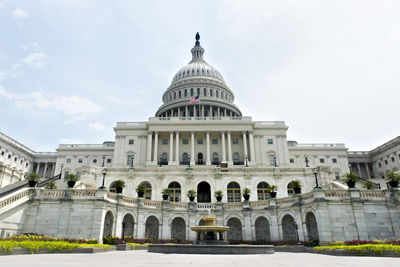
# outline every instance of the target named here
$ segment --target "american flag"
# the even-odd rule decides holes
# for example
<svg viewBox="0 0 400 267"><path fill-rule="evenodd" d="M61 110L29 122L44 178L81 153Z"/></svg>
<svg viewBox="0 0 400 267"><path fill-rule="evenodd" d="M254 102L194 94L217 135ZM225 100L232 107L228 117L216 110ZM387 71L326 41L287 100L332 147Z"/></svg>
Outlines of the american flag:
<svg viewBox="0 0 400 267"><path fill-rule="evenodd" d="M196 96L191 98L189 102L191 104L195 103L199 103L200 102L199 95Z"/></svg>

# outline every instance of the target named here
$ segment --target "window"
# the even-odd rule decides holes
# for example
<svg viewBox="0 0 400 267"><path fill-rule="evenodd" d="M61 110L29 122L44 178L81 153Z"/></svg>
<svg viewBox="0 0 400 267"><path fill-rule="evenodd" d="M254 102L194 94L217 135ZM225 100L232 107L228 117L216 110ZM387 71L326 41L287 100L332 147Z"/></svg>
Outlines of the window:
<svg viewBox="0 0 400 267"><path fill-rule="evenodd" d="M20 163L21 165L23 162L23 160L21 160Z"/></svg>
<svg viewBox="0 0 400 267"><path fill-rule="evenodd" d="M239 144L238 139L233 139L232 142L234 145L237 144Z"/></svg>
<svg viewBox="0 0 400 267"><path fill-rule="evenodd" d="M151 187L150 183L146 182L142 182L141 185L144 185L146 188L145 195L145 199L151 200L152 187Z"/></svg>
<svg viewBox="0 0 400 267"><path fill-rule="evenodd" d="M275 155L269 155L269 162L270 166L275 166L275 159L276 159Z"/></svg>
<svg viewBox="0 0 400 267"><path fill-rule="evenodd" d="M337 159L335 158L333 158L332 161L333 163L337 163Z"/></svg>
<svg viewBox="0 0 400 267"><path fill-rule="evenodd" d="M219 96L219 92L220 91L216 90L216 95L217 99Z"/></svg>
<svg viewBox="0 0 400 267"><path fill-rule="evenodd" d="M203 95L206 96L207 94L207 89L205 87L203 90Z"/></svg>
<svg viewBox="0 0 400 267"><path fill-rule="evenodd" d="M173 182L169 184L168 188L170 191L170 201L175 202L180 202L181 198L181 188L180 184L176 182Z"/></svg>
<svg viewBox="0 0 400 267"><path fill-rule="evenodd" d="M187 97L187 89L185 89L184 92L184 97Z"/></svg>
<svg viewBox="0 0 400 267"><path fill-rule="evenodd" d="M320 159L320 163L324 163L326 161L324 159Z"/></svg>
<svg viewBox="0 0 400 267"><path fill-rule="evenodd" d="M174 92L174 94L173 98L176 99L176 92Z"/></svg>
<svg viewBox="0 0 400 267"><path fill-rule="evenodd" d="M239 153L235 152L233 155L233 164L235 165L239 165L240 164L239 159Z"/></svg>
<svg viewBox="0 0 400 267"><path fill-rule="evenodd" d="M216 139L212 139L212 144L218 144L218 140Z"/></svg>
<svg viewBox="0 0 400 267"><path fill-rule="evenodd" d="M269 144L273 144L273 139L268 139L267 142Z"/></svg>
<svg viewBox="0 0 400 267"><path fill-rule="evenodd" d="M128 155L127 158L127 165L132 167L133 166L134 156L135 155Z"/></svg>
<svg viewBox="0 0 400 267"><path fill-rule="evenodd" d="M388 161L387 160L384 161L385 163L386 166L388 163Z"/></svg>
<svg viewBox="0 0 400 267"><path fill-rule="evenodd" d="M197 144L201 145L202 143L203 145L203 139L198 139L197 142Z"/></svg>
<svg viewBox="0 0 400 267"><path fill-rule="evenodd" d="M78 163L82 163L83 161L84 160L80 158L79 160L78 158Z"/></svg>
<svg viewBox="0 0 400 267"><path fill-rule="evenodd" d="M219 157L218 153L214 152L212 156L213 158L212 164L214 165L218 165L219 163Z"/></svg>
<svg viewBox="0 0 400 267"><path fill-rule="evenodd" d="M25 166L28 167L29 165L30 164L26 163Z"/></svg>
<svg viewBox="0 0 400 267"><path fill-rule="evenodd" d="M227 196L228 202L241 202L241 197L240 186L236 182L232 182L228 184L227 189Z"/></svg>
<svg viewBox="0 0 400 267"><path fill-rule="evenodd" d="M187 145L188 143L188 139L184 139L183 138L182 143Z"/></svg>
<svg viewBox="0 0 400 267"><path fill-rule="evenodd" d="M213 89L210 89L210 95L212 98L213 94Z"/></svg>
<svg viewBox="0 0 400 267"><path fill-rule="evenodd" d="M290 158L290 163L294 163L294 159L292 158Z"/></svg>
<svg viewBox="0 0 400 267"><path fill-rule="evenodd" d="M197 96L201 95L200 94L200 88L197 88Z"/></svg>
<svg viewBox="0 0 400 267"><path fill-rule="evenodd" d="M189 160L188 153L184 152L186 153L183 153L183 158L182 156L183 160L183 164L189 164Z"/></svg>
<svg viewBox="0 0 400 267"><path fill-rule="evenodd" d="M93 163L97 163L97 159L93 159Z"/></svg>
<svg viewBox="0 0 400 267"><path fill-rule="evenodd" d="M194 92L193 88L191 88L190 92L190 96L193 96Z"/></svg>
<svg viewBox="0 0 400 267"><path fill-rule="evenodd" d="M162 145L167 145L168 143L168 139L162 139Z"/></svg>
<svg viewBox="0 0 400 267"><path fill-rule="evenodd" d="M340 180L340 173L339 172L335 172L335 178L336 180Z"/></svg>
<svg viewBox="0 0 400 267"><path fill-rule="evenodd" d="M8 159L11 159L11 155L8 155Z"/></svg>
<svg viewBox="0 0 400 267"><path fill-rule="evenodd" d="M2 150L1 155L4 156L5 154L4 150L3 152Z"/></svg>
<svg viewBox="0 0 400 267"><path fill-rule="evenodd" d="M382 164L380 162L378 163L379 167L382 167Z"/></svg>
<svg viewBox="0 0 400 267"><path fill-rule="evenodd" d="M110 159L109 157L107 160L107 163L111 163L112 161L111 157Z"/></svg>
<svg viewBox="0 0 400 267"><path fill-rule="evenodd" d="M65 171L64 174L64 178L68 176L69 175L69 171Z"/></svg>
<svg viewBox="0 0 400 267"><path fill-rule="evenodd" d="M182 96L182 92L180 90L178 93L178 97L181 98Z"/></svg>
<svg viewBox="0 0 400 267"><path fill-rule="evenodd" d="M269 198L269 194L268 190L269 184L265 182L260 182L257 186L257 194L258 200L267 200Z"/></svg>
<svg viewBox="0 0 400 267"><path fill-rule="evenodd" d="M71 159L69 158L67 158L66 161L66 163L71 163Z"/></svg>
<svg viewBox="0 0 400 267"><path fill-rule="evenodd" d="M128 143L129 145L133 145L134 143L134 139L129 139Z"/></svg>
<svg viewBox="0 0 400 267"><path fill-rule="evenodd" d="M17 161L17 157L15 157L14 159L15 163Z"/></svg>
<svg viewBox="0 0 400 267"><path fill-rule="evenodd" d="M391 161L394 162L395 160L395 158L393 157L391 157Z"/></svg>

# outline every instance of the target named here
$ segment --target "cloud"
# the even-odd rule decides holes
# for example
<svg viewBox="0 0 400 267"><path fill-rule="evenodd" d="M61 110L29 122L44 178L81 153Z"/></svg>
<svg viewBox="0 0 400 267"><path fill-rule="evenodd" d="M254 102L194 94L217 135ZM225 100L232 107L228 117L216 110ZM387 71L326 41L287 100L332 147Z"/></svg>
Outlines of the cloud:
<svg viewBox="0 0 400 267"><path fill-rule="evenodd" d="M37 53L33 53L29 55L24 59L21 61L24 63L31 66L38 68L42 67L44 65L44 61L43 61L47 56L41 52Z"/></svg>
<svg viewBox="0 0 400 267"><path fill-rule="evenodd" d="M36 91L29 94L15 94L7 92L5 88L0 86L0 96L12 101L17 108L21 109L44 112L48 114L53 114L55 110L65 115L66 117L65 123L71 123L88 119L93 118L100 114L102 110L100 106L93 102L89 98L74 96L66 96L55 94L44 94L41 92Z"/></svg>
<svg viewBox="0 0 400 267"><path fill-rule="evenodd" d="M90 123L89 125L89 129L97 132L102 132L109 131L110 129L110 127L107 127L103 124L99 122L93 122L95 123Z"/></svg>
<svg viewBox="0 0 400 267"><path fill-rule="evenodd" d="M0 71L0 81L5 80L8 78L8 73L4 71Z"/></svg>
<svg viewBox="0 0 400 267"><path fill-rule="evenodd" d="M24 10L20 8L16 8L12 13L13 17L14 15L14 18L20 19L18 18L27 18L29 16L27 12Z"/></svg>

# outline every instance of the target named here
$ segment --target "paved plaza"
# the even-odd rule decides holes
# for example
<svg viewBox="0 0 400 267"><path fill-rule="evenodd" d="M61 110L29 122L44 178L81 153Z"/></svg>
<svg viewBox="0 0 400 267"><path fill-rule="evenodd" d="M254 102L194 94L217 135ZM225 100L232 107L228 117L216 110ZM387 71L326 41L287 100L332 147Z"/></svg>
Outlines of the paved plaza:
<svg viewBox="0 0 400 267"><path fill-rule="evenodd" d="M227 266L256 267L267 266L326 266L342 267L349 266L353 267L374 266L400 266L400 258L374 257L345 257L324 255L305 253L286 253L282 252L266 255L198 255L176 254L165 254L151 253L143 250L141 251L117 251L105 253L93 254L50 254L26 255L0 256L0 267L11 266L13 267L22 266L114 266L191 266L195 267Z"/></svg>

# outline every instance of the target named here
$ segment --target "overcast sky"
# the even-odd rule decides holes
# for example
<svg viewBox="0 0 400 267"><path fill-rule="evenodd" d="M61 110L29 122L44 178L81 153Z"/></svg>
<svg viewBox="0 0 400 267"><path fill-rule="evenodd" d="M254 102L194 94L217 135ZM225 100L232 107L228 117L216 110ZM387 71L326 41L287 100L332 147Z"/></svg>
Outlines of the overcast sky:
<svg viewBox="0 0 400 267"><path fill-rule="evenodd" d="M101 143L106 140L114 140L113 128L117 121L144 121L153 116L162 102L161 98L175 73L190 61L195 32L200 31L206 61L218 69L235 95L235 102L245 116L264 121L283 120L289 125L288 139L304 143L345 143L350 150L370 150L400 135L399 105L400 101L400 1L337 1L232 1L80 1L74 0L0 1L0 131L37 151L54 151L59 143Z"/></svg>

